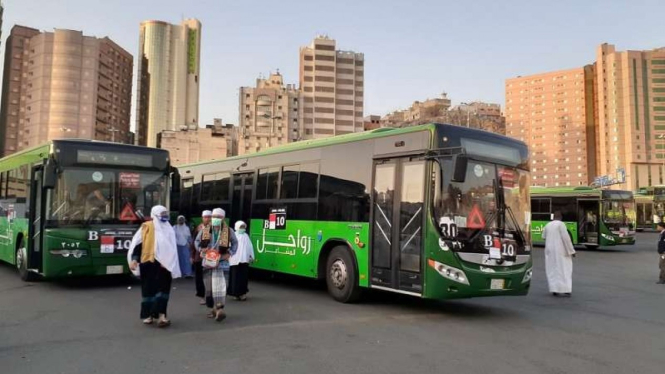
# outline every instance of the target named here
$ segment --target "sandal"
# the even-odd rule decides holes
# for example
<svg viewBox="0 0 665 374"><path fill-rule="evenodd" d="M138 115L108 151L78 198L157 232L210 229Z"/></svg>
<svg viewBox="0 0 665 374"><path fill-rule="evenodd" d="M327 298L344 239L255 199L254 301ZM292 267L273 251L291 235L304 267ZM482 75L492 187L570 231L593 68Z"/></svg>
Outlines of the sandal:
<svg viewBox="0 0 665 374"><path fill-rule="evenodd" d="M152 317L149 317L147 318L142 321L144 323L142 324L148 325L153 323L154 321Z"/></svg>
<svg viewBox="0 0 665 374"><path fill-rule="evenodd" d="M218 322L220 322L226 318L226 315L223 309L218 309L215 314L215 320Z"/></svg>
<svg viewBox="0 0 665 374"><path fill-rule="evenodd" d="M165 327L170 326L171 322L172 321L168 320L165 316L160 316L158 323L158 327Z"/></svg>

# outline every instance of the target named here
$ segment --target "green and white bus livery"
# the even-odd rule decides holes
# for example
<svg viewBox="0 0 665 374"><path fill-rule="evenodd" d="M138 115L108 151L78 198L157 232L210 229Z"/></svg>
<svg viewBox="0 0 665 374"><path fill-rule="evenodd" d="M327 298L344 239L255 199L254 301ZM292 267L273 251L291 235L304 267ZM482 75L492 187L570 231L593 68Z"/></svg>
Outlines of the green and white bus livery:
<svg viewBox="0 0 665 374"><path fill-rule="evenodd" d="M528 226L530 206L528 195L528 150L524 143L496 134L451 125L430 124L398 129L383 129L316 140L302 141L248 155L178 167L182 182L180 194L171 199L187 217L198 217L202 210L219 206L226 210L231 223L241 219L249 223L249 232L256 254L255 268L326 280L330 294L338 301L347 302L357 299L362 288L379 289L434 299L503 295L525 295L529 289L532 267Z"/></svg>
<svg viewBox="0 0 665 374"><path fill-rule="evenodd" d="M534 244L544 244L542 237L542 231L544 227L551 219L552 214L556 211L560 211L573 243L593 248L620 245L631 245L635 243L636 220L635 205L635 200L631 191L614 190L601 190L588 187L556 187L552 188L532 187L531 192L532 222L532 239Z"/></svg>
<svg viewBox="0 0 665 374"><path fill-rule="evenodd" d="M125 255L133 234L155 204L168 205L170 165L168 151L128 145L84 140L54 140L47 144L0 159L0 260L16 265L22 279L30 280L36 277L55 278L128 273Z"/></svg>

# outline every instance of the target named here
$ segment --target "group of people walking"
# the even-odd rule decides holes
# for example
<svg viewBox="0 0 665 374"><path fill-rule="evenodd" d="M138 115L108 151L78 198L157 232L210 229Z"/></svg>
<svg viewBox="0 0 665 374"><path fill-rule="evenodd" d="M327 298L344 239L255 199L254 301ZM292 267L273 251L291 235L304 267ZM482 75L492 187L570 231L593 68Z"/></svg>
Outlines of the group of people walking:
<svg viewBox="0 0 665 374"><path fill-rule="evenodd" d="M170 226L168 210L162 206L154 206L151 212L151 220L143 223L134 236L127 256L130 270L141 279L142 289L142 299L140 316L144 324L156 324L162 328L171 324L167 316L167 308L172 279L182 276L195 279L196 296L200 298L200 303L209 309L207 316L217 321L226 319L225 307L227 294L241 301L247 301L249 264L254 261L254 253L250 238L246 232L247 224L242 221L236 221L234 230L225 223L225 211L220 208L203 211L201 224L192 233L184 216L179 216L175 226Z"/></svg>

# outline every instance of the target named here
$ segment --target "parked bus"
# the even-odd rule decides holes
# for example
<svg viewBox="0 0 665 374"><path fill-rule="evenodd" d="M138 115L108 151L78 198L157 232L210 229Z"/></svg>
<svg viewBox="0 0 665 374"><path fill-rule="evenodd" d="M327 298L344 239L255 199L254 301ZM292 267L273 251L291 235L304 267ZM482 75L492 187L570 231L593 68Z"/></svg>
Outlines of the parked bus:
<svg viewBox="0 0 665 374"><path fill-rule="evenodd" d="M641 188L635 195L637 211L637 229L640 231L646 229L656 229L656 224L662 221L665 214L665 186L650 186L652 187Z"/></svg>
<svg viewBox="0 0 665 374"><path fill-rule="evenodd" d="M574 245L578 244L593 248L635 243L635 200L631 191L609 190L601 190L588 187L571 187L553 188L531 187L531 198L532 220L531 222L533 244L544 244L542 237L542 231L544 227L552 218L552 214L556 211L560 211Z"/></svg>
<svg viewBox="0 0 665 374"><path fill-rule="evenodd" d="M532 262L526 212L530 211L528 194L529 176L528 149L524 143L497 134L449 125L430 124L398 129L380 129L317 140L302 141L244 156L178 167L183 182L179 199L180 214L197 218L202 210L220 206L226 210L231 223L241 219L249 224L249 233L256 252L254 268L326 280L329 292L337 301L348 302L357 299L362 288L385 290L426 298L439 299L500 295L526 295L530 285Z"/></svg>
<svg viewBox="0 0 665 374"><path fill-rule="evenodd" d="M126 253L134 233L145 217L149 217L152 205L168 205L170 164L168 151L130 145L82 140L55 140L47 144L13 154L0 160L0 260L16 265L23 280L33 280L37 275L50 278L128 273Z"/></svg>

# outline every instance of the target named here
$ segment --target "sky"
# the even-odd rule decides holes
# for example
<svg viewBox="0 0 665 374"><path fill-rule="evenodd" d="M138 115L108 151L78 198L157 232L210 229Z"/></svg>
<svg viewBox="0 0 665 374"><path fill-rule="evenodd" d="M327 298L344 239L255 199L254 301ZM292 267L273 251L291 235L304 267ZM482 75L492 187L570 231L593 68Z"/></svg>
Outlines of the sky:
<svg viewBox="0 0 665 374"><path fill-rule="evenodd" d="M413 101L436 97L444 91L456 103L478 100L504 104L504 80L516 76L579 67L594 61L596 47L602 43L615 44L618 50L635 50L665 47L665 35L662 31L665 0L602 1L588 0L475 0L459 1L437 0L325 0L255 0L251 1L235 0L2 0L5 7L2 28L2 51L11 28L15 23L51 32L55 28L81 30L86 35L101 37L107 36L134 55L136 60L140 22L151 18L178 24L184 18L198 18L202 23L200 111L200 126L211 123L213 118L222 118L225 123L238 123L238 91L240 86L254 86L256 78L279 69L286 83L298 83L299 47L308 45L317 34L325 34L337 40L338 49L365 53L365 115L381 115L410 106Z"/></svg>

